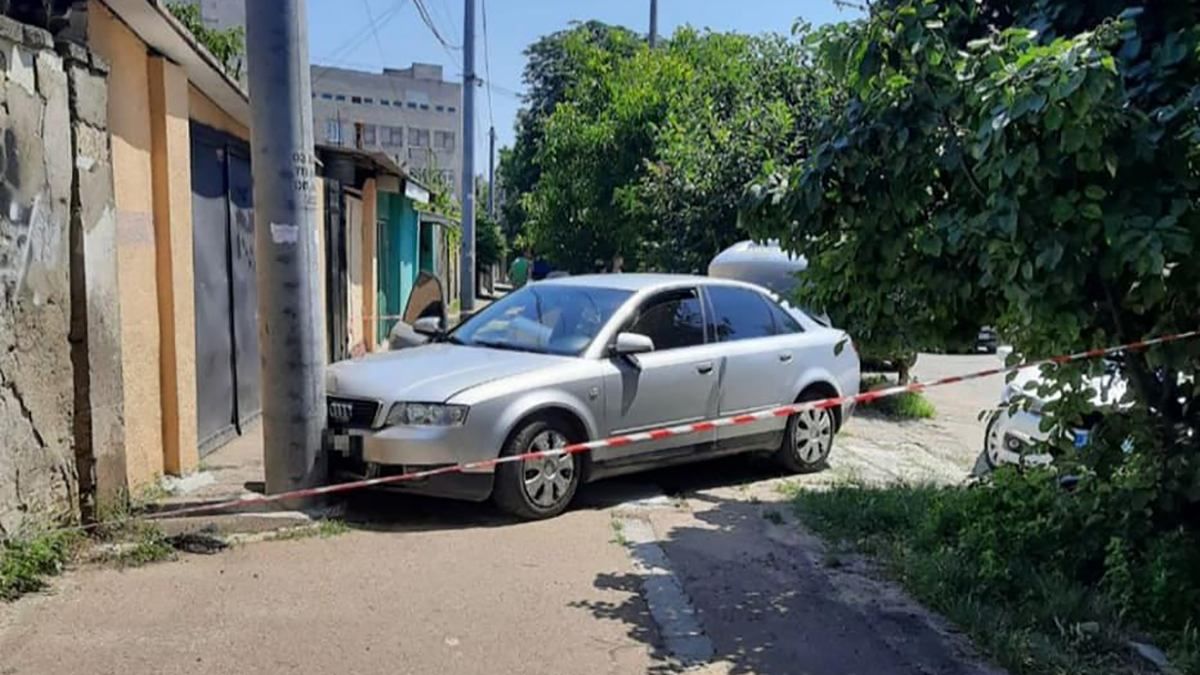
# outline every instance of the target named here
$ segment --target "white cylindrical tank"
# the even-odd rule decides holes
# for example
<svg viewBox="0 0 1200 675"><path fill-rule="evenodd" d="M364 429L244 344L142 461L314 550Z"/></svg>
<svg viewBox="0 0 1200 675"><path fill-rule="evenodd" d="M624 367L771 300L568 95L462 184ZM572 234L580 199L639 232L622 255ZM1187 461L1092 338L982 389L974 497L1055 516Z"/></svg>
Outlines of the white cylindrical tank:
<svg viewBox="0 0 1200 675"><path fill-rule="evenodd" d="M750 241L742 241L720 252L710 263L708 270L708 276L731 279L757 284L764 287L782 296L788 296L799 282L797 274L807 269L807 261L803 256L784 252L775 240L762 243Z"/></svg>

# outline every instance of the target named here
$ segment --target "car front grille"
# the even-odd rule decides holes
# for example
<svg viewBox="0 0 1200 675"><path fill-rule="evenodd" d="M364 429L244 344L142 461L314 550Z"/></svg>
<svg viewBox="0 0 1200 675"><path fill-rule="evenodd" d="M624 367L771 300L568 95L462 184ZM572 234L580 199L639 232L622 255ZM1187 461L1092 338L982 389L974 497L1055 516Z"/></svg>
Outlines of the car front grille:
<svg viewBox="0 0 1200 675"><path fill-rule="evenodd" d="M366 400L334 397L327 397L328 425L333 428L350 429L372 429L380 407L379 402Z"/></svg>

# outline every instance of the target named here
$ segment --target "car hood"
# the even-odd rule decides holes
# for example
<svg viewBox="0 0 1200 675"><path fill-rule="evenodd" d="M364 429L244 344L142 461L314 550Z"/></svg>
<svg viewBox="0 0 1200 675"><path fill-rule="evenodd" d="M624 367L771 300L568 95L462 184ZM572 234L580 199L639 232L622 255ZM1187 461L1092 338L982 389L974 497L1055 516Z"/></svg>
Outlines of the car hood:
<svg viewBox="0 0 1200 675"><path fill-rule="evenodd" d="M571 357L438 343L367 356L359 359L339 362L328 367L326 373L326 389L328 394L391 401L445 402L459 392L491 381L561 364Z"/></svg>

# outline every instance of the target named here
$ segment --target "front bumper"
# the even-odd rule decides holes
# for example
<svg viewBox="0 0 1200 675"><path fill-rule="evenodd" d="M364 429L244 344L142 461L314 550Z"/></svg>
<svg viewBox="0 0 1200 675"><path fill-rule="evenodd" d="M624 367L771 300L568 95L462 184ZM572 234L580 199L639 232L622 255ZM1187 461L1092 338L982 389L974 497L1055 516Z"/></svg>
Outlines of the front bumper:
<svg viewBox="0 0 1200 675"><path fill-rule="evenodd" d="M1049 433L1042 431L1040 427L1043 418L1041 414L1026 410L1020 410L1010 413L1006 408L992 412L985 430L984 449L994 465L1005 464L1015 464L1027 466L1042 466L1050 464L1053 460L1053 455L1036 452L1036 448L1049 439ZM1080 448L1086 446L1091 438L1088 429L1076 428L1071 431L1074 448Z"/></svg>
<svg viewBox="0 0 1200 675"><path fill-rule="evenodd" d="M366 455L366 436L332 430L326 434L326 448L330 463L330 472L335 482L353 481L399 475L444 467L457 463L445 461L430 463L379 462ZM455 472L417 480L410 480L381 485L374 489L473 501L484 501L490 497L493 489L494 474L490 472Z"/></svg>

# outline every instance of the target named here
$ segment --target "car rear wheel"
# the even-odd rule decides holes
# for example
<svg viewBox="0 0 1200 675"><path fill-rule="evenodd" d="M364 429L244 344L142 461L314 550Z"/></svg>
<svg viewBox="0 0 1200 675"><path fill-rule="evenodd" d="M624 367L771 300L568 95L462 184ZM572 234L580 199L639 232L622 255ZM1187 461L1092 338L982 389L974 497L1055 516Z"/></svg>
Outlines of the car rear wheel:
<svg viewBox="0 0 1200 675"><path fill-rule="evenodd" d="M991 414L985 429L984 442L984 458L989 469L994 470L1000 467L1004 462L1002 457L1003 443L1003 431L1000 424L1001 412L997 410Z"/></svg>
<svg viewBox="0 0 1200 675"><path fill-rule="evenodd" d="M541 519L553 517L564 511L574 497L579 485L581 458L573 453L502 464L497 467L493 500L502 509L523 519ZM525 423L512 437L503 450L502 456L513 456L538 451L547 451L564 447L570 443L567 428L556 420L540 419Z"/></svg>
<svg viewBox="0 0 1200 675"><path fill-rule="evenodd" d="M777 461L790 471L798 473L807 473L816 471L824 467L832 447L836 424L836 420L831 409L812 409L789 416L782 445L775 454ZM819 400L825 397L815 394L804 394L799 401Z"/></svg>

